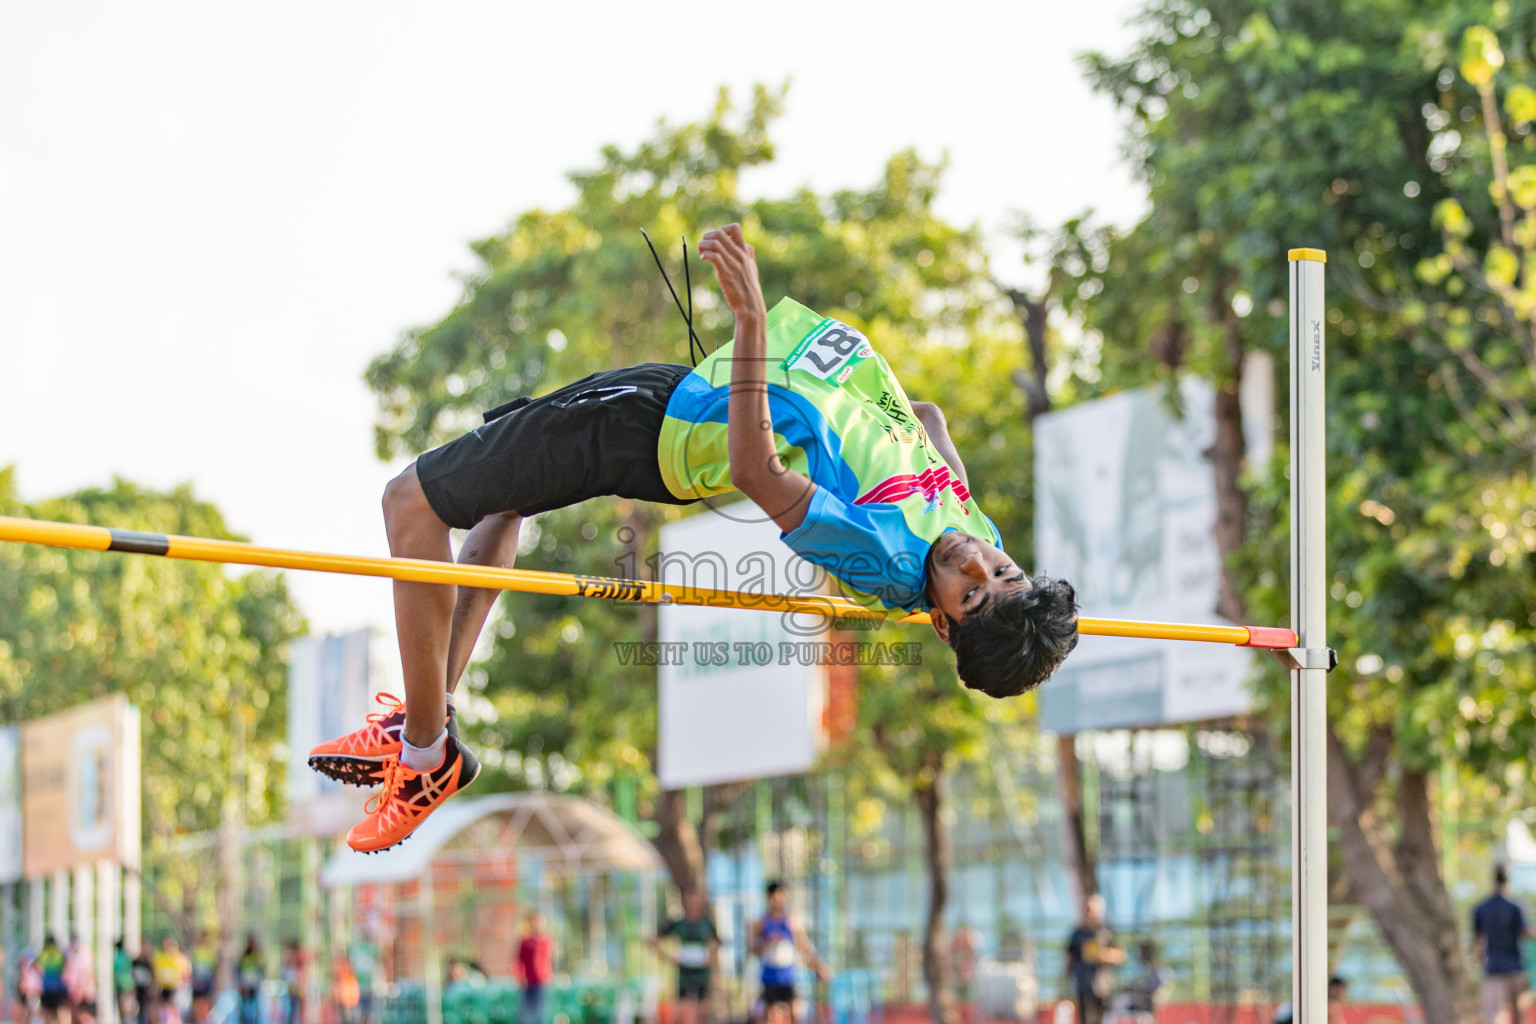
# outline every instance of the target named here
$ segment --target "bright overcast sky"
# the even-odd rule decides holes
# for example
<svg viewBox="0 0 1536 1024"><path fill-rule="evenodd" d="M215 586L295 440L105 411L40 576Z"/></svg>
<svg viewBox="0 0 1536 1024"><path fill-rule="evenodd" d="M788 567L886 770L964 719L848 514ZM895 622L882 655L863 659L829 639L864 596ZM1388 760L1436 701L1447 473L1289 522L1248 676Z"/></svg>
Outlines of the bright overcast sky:
<svg viewBox="0 0 1536 1024"><path fill-rule="evenodd" d="M199 496L220 505L232 528L263 544L353 553L386 554L377 500L392 471L372 453L373 402L360 380L365 366L407 327L437 320L460 294L453 275L473 266L466 247L531 207L563 207L573 195L564 172L594 164L599 146L639 142L661 117L677 123L706 115L721 84L745 100L751 83L792 81L786 114L773 130L780 159L743 181L751 194L870 185L891 153L906 147L952 160L940 212L999 234L1015 210L1050 225L1091 205L1116 222L1133 220L1142 202L1118 156L1120 130L1108 102L1091 94L1072 58L1081 51L1128 46L1132 0L845 4L788 0L762 5L301 2L10 3L0 15L0 466L15 464L23 497L32 500L122 477L157 488L191 480ZM393 625L388 584L290 573L290 584L316 630Z"/></svg>

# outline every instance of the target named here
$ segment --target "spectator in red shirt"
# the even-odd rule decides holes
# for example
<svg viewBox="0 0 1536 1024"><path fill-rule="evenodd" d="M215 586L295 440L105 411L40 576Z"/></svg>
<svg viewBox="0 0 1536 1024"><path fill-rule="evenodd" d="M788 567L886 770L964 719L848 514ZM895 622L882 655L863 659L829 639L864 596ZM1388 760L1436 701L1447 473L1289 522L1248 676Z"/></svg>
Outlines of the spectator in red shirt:
<svg viewBox="0 0 1536 1024"><path fill-rule="evenodd" d="M543 1024L546 988L553 975L553 939L545 930L545 917L535 909L527 914L525 927L526 933L519 945L516 958L515 973L522 987L520 1024Z"/></svg>

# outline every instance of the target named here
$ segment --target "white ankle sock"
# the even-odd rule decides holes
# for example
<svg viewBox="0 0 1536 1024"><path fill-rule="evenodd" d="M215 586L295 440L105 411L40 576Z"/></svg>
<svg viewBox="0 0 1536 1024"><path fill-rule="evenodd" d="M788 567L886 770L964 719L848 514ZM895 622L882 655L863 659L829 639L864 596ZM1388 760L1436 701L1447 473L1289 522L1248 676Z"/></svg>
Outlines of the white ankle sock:
<svg viewBox="0 0 1536 1024"><path fill-rule="evenodd" d="M417 747L402 738L401 762L416 772L432 771L441 766L445 757L447 734L446 729L441 732L433 743L425 747Z"/></svg>

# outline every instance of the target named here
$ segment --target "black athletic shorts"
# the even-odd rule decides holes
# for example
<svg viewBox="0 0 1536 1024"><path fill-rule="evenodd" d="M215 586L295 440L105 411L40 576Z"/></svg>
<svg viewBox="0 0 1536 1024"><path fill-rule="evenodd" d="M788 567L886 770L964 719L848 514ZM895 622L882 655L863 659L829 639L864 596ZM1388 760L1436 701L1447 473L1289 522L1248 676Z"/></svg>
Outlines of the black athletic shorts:
<svg viewBox="0 0 1536 1024"><path fill-rule="evenodd" d="M709 979L700 980L688 978L679 978L676 997L680 1000L693 1000L701 1002L705 1001L709 998L710 984Z"/></svg>
<svg viewBox="0 0 1536 1024"><path fill-rule="evenodd" d="M765 985L761 987L761 998L765 1007L776 1005L793 1005L796 996L794 985Z"/></svg>
<svg viewBox="0 0 1536 1024"><path fill-rule="evenodd" d="M693 503L672 495L661 478L658 459L659 436L670 395L691 368L678 364L650 363L596 373L539 399L519 398L485 414L485 425L419 457L415 467L425 495L437 515L449 526L467 530L487 516L510 511L530 515L572 505L594 497L611 496L676 505Z"/></svg>

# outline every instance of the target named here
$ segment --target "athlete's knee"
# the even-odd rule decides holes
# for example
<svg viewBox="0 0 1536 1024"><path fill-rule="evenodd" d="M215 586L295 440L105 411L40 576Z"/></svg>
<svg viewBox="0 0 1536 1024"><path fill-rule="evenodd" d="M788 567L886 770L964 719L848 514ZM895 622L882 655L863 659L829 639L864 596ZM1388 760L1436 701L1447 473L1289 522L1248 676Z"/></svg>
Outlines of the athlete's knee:
<svg viewBox="0 0 1536 1024"><path fill-rule="evenodd" d="M425 497L413 462L386 484L382 499L382 506L386 521L397 520L409 514L413 507Z"/></svg>
<svg viewBox="0 0 1536 1024"><path fill-rule="evenodd" d="M387 528L391 533L426 526L446 529L425 495L413 462L386 485L382 501L382 506Z"/></svg>

